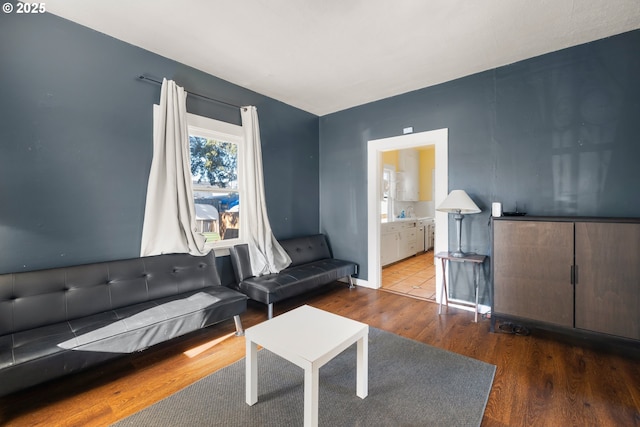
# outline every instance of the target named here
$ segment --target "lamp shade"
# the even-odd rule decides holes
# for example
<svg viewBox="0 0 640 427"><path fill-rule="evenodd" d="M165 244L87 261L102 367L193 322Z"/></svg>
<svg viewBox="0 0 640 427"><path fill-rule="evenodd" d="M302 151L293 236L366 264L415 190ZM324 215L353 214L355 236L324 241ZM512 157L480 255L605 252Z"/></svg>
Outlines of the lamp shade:
<svg viewBox="0 0 640 427"><path fill-rule="evenodd" d="M477 205L473 201L464 190L453 190L442 203L438 206L436 210L442 212L454 213L469 214L473 214L481 212Z"/></svg>

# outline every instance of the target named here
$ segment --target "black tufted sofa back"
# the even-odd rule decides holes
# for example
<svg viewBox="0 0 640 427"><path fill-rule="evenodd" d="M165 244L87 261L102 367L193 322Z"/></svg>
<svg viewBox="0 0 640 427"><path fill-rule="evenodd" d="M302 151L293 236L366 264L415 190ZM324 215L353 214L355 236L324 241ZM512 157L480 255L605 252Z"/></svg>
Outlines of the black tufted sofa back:
<svg viewBox="0 0 640 427"><path fill-rule="evenodd" d="M317 234L317 235L295 238L279 241L284 250L288 253L292 261L289 267L292 267L323 259L327 259L332 257L330 249L327 243L325 235L321 234Z"/></svg>
<svg viewBox="0 0 640 427"><path fill-rule="evenodd" d="M0 336L82 317L185 292L221 284L216 267L214 253L210 252L207 256L199 257L183 254L171 254L99 263L30 272L12 273L0 275Z"/></svg>

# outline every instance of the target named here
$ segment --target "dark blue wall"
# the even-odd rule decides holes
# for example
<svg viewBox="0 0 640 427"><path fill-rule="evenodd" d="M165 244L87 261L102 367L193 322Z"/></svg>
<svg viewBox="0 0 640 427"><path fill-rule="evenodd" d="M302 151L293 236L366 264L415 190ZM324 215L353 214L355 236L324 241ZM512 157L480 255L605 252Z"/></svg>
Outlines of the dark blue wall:
<svg viewBox="0 0 640 427"><path fill-rule="evenodd" d="M0 14L0 178L0 273L30 270L98 261L135 257L139 254L148 173L152 154L152 104L159 102L160 86L136 80L136 76L145 73L159 78L168 77L191 91L239 105L257 105L260 120L267 205L272 227L278 239L319 232L318 117L204 73L49 14L39 15ZM190 97L188 101L188 111L216 119L240 124L240 111Z"/></svg>
<svg viewBox="0 0 640 427"><path fill-rule="evenodd" d="M489 246L488 211L491 201L500 200L508 210L517 202L531 214L554 215L640 216L639 162L640 158L640 81L639 30L322 117L318 117L49 14L24 16L0 14L0 151L0 273L138 256L152 140L151 104L158 102L160 87L135 80L142 73L174 79L186 89L237 104L256 104L260 118L268 214L278 239L319 231L328 233L335 255L359 262L361 277L367 279L366 141L400 134L404 127L413 126L415 132L449 127L449 187L466 189L485 212L465 218L465 234L473 251L486 252ZM236 124L240 122L238 111L190 97L188 111Z"/></svg>
<svg viewBox="0 0 640 427"><path fill-rule="evenodd" d="M556 52L435 86L321 117L320 122L320 209L321 231L329 234L335 254L358 262L361 267L360 277L367 279L367 242L366 151L367 141L401 134L404 127L413 126L415 132L449 128L449 189L465 189L483 210L482 214L465 216L464 236L473 251L488 253L490 242L488 219L491 202L502 201L505 210L513 210L517 200L519 209L536 215L623 216L640 217L640 44L640 30ZM450 220L450 239L455 237L453 220ZM463 283L465 290L471 290L467 283Z"/></svg>

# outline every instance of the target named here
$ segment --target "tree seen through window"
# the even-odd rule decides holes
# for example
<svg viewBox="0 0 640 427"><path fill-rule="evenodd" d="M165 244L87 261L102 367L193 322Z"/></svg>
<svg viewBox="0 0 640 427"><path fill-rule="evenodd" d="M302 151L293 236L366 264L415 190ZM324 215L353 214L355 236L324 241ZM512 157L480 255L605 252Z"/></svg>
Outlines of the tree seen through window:
<svg viewBox="0 0 640 427"><path fill-rule="evenodd" d="M216 188L228 188L237 189L237 144L197 136L189 135L191 155L191 172L193 176L198 184L207 183Z"/></svg>
<svg viewBox="0 0 640 427"><path fill-rule="evenodd" d="M238 143L228 142L196 135L189 135L191 160L191 174L193 179L194 199L198 229L206 238L208 243L238 238L239 226L239 200L238 175Z"/></svg>

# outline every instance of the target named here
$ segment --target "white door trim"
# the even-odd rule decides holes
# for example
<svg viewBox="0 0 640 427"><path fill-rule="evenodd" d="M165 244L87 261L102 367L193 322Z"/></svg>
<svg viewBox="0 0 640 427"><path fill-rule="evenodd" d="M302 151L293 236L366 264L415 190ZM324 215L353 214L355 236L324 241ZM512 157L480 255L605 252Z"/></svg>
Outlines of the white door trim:
<svg viewBox="0 0 640 427"><path fill-rule="evenodd" d="M385 151L402 149L430 145L435 145L435 186L434 203L436 207L445 199L448 193L448 128L367 141L367 193L368 251L368 278L365 286L376 289L381 287L380 240L380 234L381 214L380 209L381 181L380 173L381 167L381 153ZM446 213L436 212L435 217L435 252L446 251L448 247L448 217ZM442 280L442 273L441 268L436 268L436 296L439 302Z"/></svg>

